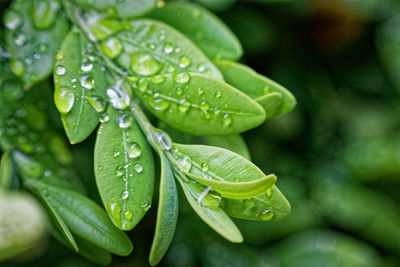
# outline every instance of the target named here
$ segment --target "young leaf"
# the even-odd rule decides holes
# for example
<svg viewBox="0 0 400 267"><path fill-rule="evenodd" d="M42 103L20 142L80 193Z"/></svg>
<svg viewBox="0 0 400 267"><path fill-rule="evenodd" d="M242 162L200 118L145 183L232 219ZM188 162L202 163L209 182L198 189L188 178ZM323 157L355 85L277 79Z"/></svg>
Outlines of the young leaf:
<svg viewBox="0 0 400 267"><path fill-rule="evenodd" d="M257 196L271 187L276 181L276 175L265 175L259 168L249 161L241 156L230 151L222 148L200 145L187 145L175 144L173 154L173 156L187 175L203 185L210 186L224 197L236 199L244 199Z"/></svg>
<svg viewBox="0 0 400 267"><path fill-rule="evenodd" d="M13 1L11 6L7 11L4 17L4 23L7 29L5 34L6 38L7 47L11 55L11 67L14 74L22 79L27 87L29 87L49 76L53 68L56 53L62 41L68 30L68 23L61 11L55 6L59 6L59 2L55 0L49 2L48 0L37 0L35 1ZM46 5L48 4L54 7L41 14L35 7L35 5Z"/></svg>
<svg viewBox="0 0 400 267"><path fill-rule="evenodd" d="M12 160L9 152L7 152L2 155L0 163L0 188L8 188L11 186L14 174L14 169Z"/></svg>
<svg viewBox="0 0 400 267"><path fill-rule="evenodd" d="M244 139L241 135L237 134L236 135L214 136L208 136L206 137L206 141L207 145L219 147L224 148L240 155L248 160L251 160L250 154L248 148Z"/></svg>
<svg viewBox="0 0 400 267"><path fill-rule="evenodd" d="M230 216L243 219L250 220L278 220L283 218L287 216L290 212L290 205L287 200L275 185L259 196L253 198L240 200L226 199L222 199L220 203L220 207Z"/></svg>
<svg viewBox="0 0 400 267"><path fill-rule="evenodd" d="M178 197L174 177L168 161L165 155L160 150L159 154L161 158L161 167L160 190L155 234L152 245L149 257L149 263L153 266L157 265L163 257L172 241L178 217Z"/></svg>
<svg viewBox="0 0 400 267"><path fill-rule="evenodd" d="M106 106L105 99L107 82L103 71L101 62L94 52L93 44L82 34L72 30L66 37L58 54L54 72L54 82L55 86L54 99L56 106L60 113L67 136L72 144L78 143L86 139L96 127L99 120L100 112L104 111Z"/></svg>
<svg viewBox="0 0 400 267"><path fill-rule="evenodd" d="M185 132L196 135L222 135L239 133L255 127L261 124L265 118L265 113L262 107L246 95L227 84L222 81L197 73L177 73L158 76L151 78L143 78L132 84L132 87L135 93L142 101L147 108L156 116L171 126Z"/></svg>
<svg viewBox="0 0 400 267"><path fill-rule="evenodd" d="M72 0L77 4L83 7L88 8L94 9L98 11L107 13L108 16L122 18L130 18L139 16L143 15L149 11L156 6L157 0L129 0L125 1L117 0Z"/></svg>
<svg viewBox="0 0 400 267"><path fill-rule="evenodd" d="M104 21L89 21L88 26L98 40L100 38L105 38L104 33L109 32L110 36L101 42L101 48L103 53L113 59L130 74L136 76L153 76L157 74L173 73L185 71L196 72L202 73L218 79L223 79L219 71L200 49L195 46L189 39L171 27L161 22L155 20L145 19L137 19L126 22L108 20ZM101 33L101 36L96 36L96 32ZM106 27L111 27L108 31Z"/></svg>
<svg viewBox="0 0 400 267"><path fill-rule="evenodd" d="M201 217L200 218L212 228L219 234L228 240L235 243L239 243L243 242L243 237L239 230L229 217L225 213L222 209L218 207L220 199L220 196L212 194L209 187L205 187L198 183L192 180L185 181L185 177L177 176L177 178L181 185L183 189L185 195L189 203L197 214Z"/></svg>
<svg viewBox="0 0 400 267"><path fill-rule="evenodd" d="M217 17L206 9L196 4L172 2L166 4L164 7L155 9L150 13L147 16L164 22L172 26L184 34L190 39L211 59L223 59L236 60L242 56L242 48L240 43L228 27Z"/></svg>
<svg viewBox="0 0 400 267"><path fill-rule="evenodd" d="M99 207L96 203L82 195L73 191L59 188L47 185L39 181L30 179L27 182L29 186L34 187L42 194L73 233L97 246L117 255L124 256L129 255L133 248L132 244L127 236L121 231L115 227L108 217L105 211Z"/></svg>
<svg viewBox="0 0 400 267"><path fill-rule="evenodd" d="M130 113L126 111L118 111L109 107L109 120L101 123L97 134L97 138L95 146L95 173L98 189L104 205L110 217L116 226L123 230L130 230L139 222L150 207L154 188L154 165L152 152L145 138Z"/></svg>
<svg viewBox="0 0 400 267"><path fill-rule="evenodd" d="M286 89L277 83L257 73L248 67L235 62L223 60L215 63L223 74L226 82L237 88L245 93L262 105L266 111L268 119L269 118L275 117L286 113L292 110L296 104L296 100L292 94Z"/></svg>

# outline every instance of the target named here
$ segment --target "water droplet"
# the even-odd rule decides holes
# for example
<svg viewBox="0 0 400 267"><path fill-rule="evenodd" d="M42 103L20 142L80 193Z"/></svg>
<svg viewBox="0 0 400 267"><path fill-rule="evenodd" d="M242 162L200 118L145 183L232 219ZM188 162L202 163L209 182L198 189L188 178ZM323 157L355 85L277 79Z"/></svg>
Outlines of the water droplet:
<svg viewBox="0 0 400 267"><path fill-rule="evenodd" d="M218 90L217 90L215 94L216 99L217 98L220 98L222 95L222 91Z"/></svg>
<svg viewBox="0 0 400 267"><path fill-rule="evenodd" d="M201 194L200 194L198 199L197 201L200 206L201 204L203 199L209 192L211 188L211 186L210 186L206 188L205 188Z"/></svg>
<svg viewBox="0 0 400 267"><path fill-rule="evenodd" d="M179 67L181 68L185 68L189 66L191 62L190 58L189 58L186 56L182 56L180 59L179 63Z"/></svg>
<svg viewBox="0 0 400 267"><path fill-rule="evenodd" d="M211 115L208 111L204 111L204 118L208 120L211 119Z"/></svg>
<svg viewBox="0 0 400 267"><path fill-rule="evenodd" d="M56 60L58 61L63 60L64 57L62 53L60 52L58 52L56 56Z"/></svg>
<svg viewBox="0 0 400 267"><path fill-rule="evenodd" d="M112 88L111 88L107 90L107 94L110 100L111 105L115 108L118 109L125 109L129 106L130 102L130 98L128 94L124 91L117 90Z"/></svg>
<svg viewBox="0 0 400 267"><path fill-rule="evenodd" d="M46 52L47 54L48 48L48 44L44 43L40 43L38 46L38 49L39 53L45 54Z"/></svg>
<svg viewBox="0 0 400 267"><path fill-rule="evenodd" d="M74 93L68 88L66 88L56 87L54 94L54 96L55 104L59 112L63 114L67 114L71 109L73 107L74 101Z"/></svg>
<svg viewBox="0 0 400 267"><path fill-rule="evenodd" d="M147 90L148 86L148 82L147 79L141 79L137 82L137 86L139 90L143 92Z"/></svg>
<svg viewBox="0 0 400 267"><path fill-rule="evenodd" d="M117 177L122 177L120 176L124 175L124 168L122 166L118 166L116 169L115 174Z"/></svg>
<svg viewBox="0 0 400 267"><path fill-rule="evenodd" d="M148 211L151 207L151 203L150 202L146 202L141 206L144 211Z"/></svg>
<svg viewBox="0 0 400 267"><path fill-rule="evenodd" d="M186 99L183 99L179 101L178 109L182 112L187 112L187 110L188 110L190 106L190 102Z"/></svg>
<svg viewBox="0 0 400 267"><path fill-rule="evenodd" d="M188 83L190 80L190 75L188 73L184 72L176 74L173 75L173 77L175 82L180 83Z"/></svg>
<svg viewBox="0 0 400 267"><path fill-rule="evenodd" d="M201 64L200 63L197 67L198 71L201 72L205 71L206 68L205 65Z"/></svg>
<svg viewBox="0 0 400 267"><path fill-rule="evenodd" d="M34 53L33 58L37 60L39 60L41 57L39 53Z"/></svg>
<svg viewBox="0 0 400 267"><path fill-rule="evenodd" d="M177 95L182 95L184 91L182 87L178 87L176 90Z"/></svg>
<svg viewBox="0 0 400 267"><path fill-rule="evenodd" d="M174 48L172 44L167 42L166 44L165 42L163 49L166 54L171 54L174 50Z"/></svg>
<svg viewBox="0 0 400 267"><path fill-rule="evenodd" d="M164 150L170 150L172 146L172 141L170 137L164 132L161 130L157 130L159 131L155 133L155 137L156 141L161 147Z"/></svg>
<svg viewBox="0 0 400 267"><path fill-rule="evenodd" d="M230 115L228 114L224 114L223 117L223 124L224 126L228 126L232 123L232 119Z"/></svg>
<svg viewBox="0 0 400 267"><path fill-rule="evenodd" d="M269 85L266 85L263 89L264 94L269 94L270 93L270 89Z"/></svg>
<svg viewBox="0 0 400 267"><path fill-rule="evenodd" d="M163 41L164 40L166 36L165 31L164 29L161 29L159 34L158 39L159 41Z"/></svg>
<svg viewBox="0 0 400 267"><path fill-rule="evenodd" d="M51 170L47 170L44 172L44 176L48 177L52 175L52 171Z"/></svg>
<svg viewBox="0 0 400 267"><path fill-rule="evenodd" d="M183 50L179 47L175 48L175 53L179 53Z"/></svg>
<svg viewBox="0 0 400 267"><path fill-rule="evenodd" d="M181 156L178 160L181 166L184 170L188 172L191 169L192 165L190 158L186 156Z"/></svg>
<svg viewBox="0 0 400 267"><path fill-rule="evenodd" d="M83 87L90 90L91 88L92 90L95 84L95 81L93 77L90 75L86 75L82 77L80 82L82 87Z"/></svg>
<svg viewBox="0 0 400 267"><path fill-rule="evenodd" d="M91 106L98 112L102 112L104 111L106 107L106 103L105 102L101 97L97 96L93 96L91 97L87 97L87 99Z"/></svg>
<svg viewBox="0 0 400 267"><path fill-rule="evenodd" d="M133 121L133 119L131 115L127 114L122 114L116 118L117 124L118 124L120 128L126 128L130 127Z"/></svg>
<svg viewBox="0 0 400 267"><path fill-rule="evenodd" d="M169 107L170 103L167 101L161 98L160 98L158 93L157 93L150 99L149 103L151 107L152 106L155 110L159 110L161 111L165 110Z"/></svg>
<svg viewBox="0 0 400 267"><path fill-rule="evenodd" d="M202 171L207 172L209 169L209 165L205 162L201 164L201 167Z"/></svg>
<svg viewBox="0 0 400 267"><path fill-rule="evenodd" d="M110 116L106 113L103 113L100 117L100 119L99 119L101 123L104 123L109 121L110 120Z"/></svg>
<svg viewBox="0 0 400 267"><path fill-rule="evenodd" d="M131 70L140 75L147 76L153 75L160 71L161 67L161 64L156 61L149 53L143 52L134 52L131 56Z"/></svg>
<svg viewBox="0 0 400 267"><path fill-rule="evenodd" d="M156 84L160 84L164 82L166 79L166 77L165 76L155 75L157 76L153 76L151 79L152 82Z"/></svg>
<svg viewBox="0 0 400 267"><path fill-rule="evenodd" d="M169 65L167 68L167 72L172 73L173 73L177 70L176 69L173 65Z"/></svg>
<svg viewBox="0 0 400 267"><path fill-rule="evenodd" d="M203 101L202 101L200 105L200 107L203 111L207 111L210 107L211 106L207 103L209 102Z"/></svg>
<svg viewBox="0 0 400 267"><path fill-rule="evenodd" d="M272 208L269 208L265 209L261 211L257 214L257 217L260 217L265 220L270 219L274 216Z"/></svg>
<svg viewBox="0 0 400 267"><path fill-rule="evenodd" d="M143 166L139 164L135 164L134 166L134 170L138 173L141 173L143 170Z"/></svg>
<svg viewBox="0 0 400 267"><path fill-rule="evenodd" d="M19 46L23 46L28 42L28 38L27 35L21 32L17 33L13 33L15 34L13 36L15 45Z"/></svg>
<svg viewBox="0 0 400 267"><path fill-rule="evenodd" d="M131 211L125 211L123 215L124 218L128 220L131 220L133 215Z"/></svg>
<svg viewBox="0 0 400 267"><path fill-rule="evenodd" d="M119 149L115 148L117 149L114 149L113 153L113 157L117 157L121 154L120 153Z"/></svg>
<svg viewBox="0 0 400 267"><path fill-rule="evenodd" d="M197 89L197 94L200 96L205 92L200 88Z"/></svg>
<svg viewBox="0 0 400 267"><path fill-rule="evenodd" d="M243 204L242 202L244 208L247 209L253 208L256 204L254 200L255 199L247 199L243 200Z"/></svg>
<svg viewBox="0 0 400 267"><path fill-rule="evenodd" d="M22 16L19 12L12 10L8 10L4 16L4 23L6 27L10 30L15 30L19 28L22 24L23 20Z"/></svg>
<svg viewBox="0 0 400 267"><path fill-rule="evenodd" d="M123 200L128 198L129 194L130 193L126 190L122 192L121 199L123 199Z"/></svg>
<svg viewBox="0 0 400 267"><path fill-rule="evenodd" d="M90 59L88 58L84 58L82 61L81 68L80 66L81 71L86 72L88 72L92 70L93 68L93 64L92 64Z"/></svg>
<svg viewBox="0 0 400 267"><path fill-rule="evenodd" d="M136 158L140 156L141 154L141 149L139 145L140 144L134 143L130 145L128 149L128 154L129 158Z"/></svg>
<svg viewBox="0 0 400 267"><path fill-rule="evenodd" d="M11 69L16 76L22 76L24 72L25 68L25 67L24 63L20 60L12 60L11 63Z"/></svg>
<svg viewBox="0 0 400 267"><path fill-rule="evenodd" d="M59 64L56 68L56 74L61 76L65 74L66 72L66 68L64 66L60 65Z"/></svg>
<svg viewBox="0 0 400 267"><path fill-rule="evenodd" d="M112 37L102 42L101 47L101 48L104 53L104 54L113 59L120 55L122 53L123 49L122 43L116 38Z"/></svg>
<svg viewBox="0 0 400 267"><path fill-rule="evenodd" d="M240 178L236 177L234 178L234 182L240 182Z"/></svg>

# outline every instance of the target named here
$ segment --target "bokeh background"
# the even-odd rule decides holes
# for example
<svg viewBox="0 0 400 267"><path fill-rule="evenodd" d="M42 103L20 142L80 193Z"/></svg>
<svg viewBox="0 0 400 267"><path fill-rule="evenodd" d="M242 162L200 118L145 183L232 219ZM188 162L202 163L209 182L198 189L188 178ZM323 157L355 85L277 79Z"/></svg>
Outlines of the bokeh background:
<svg viewBox="0 0 400 267"><path fill-rule="evenodd" d="M207 6L223 19L239 38L244 48L243 62L288 88L297 98L298 106L289 114L268 121L260 127L244 134L254 162L267 173L275 173L278 177L277 185L292 204L292 214L282 221L258 222L235 220L244 236L244 244L232 244L220 237L202 222L183 199L180 204L180 215L174 241L160 266L238 266L400 266L400 25L400 2L395 0L241 0L197 0L201 4ZM10 262L0 263L0 266L41 266L76 267L93 265L49 238L44 240L40 250ZM135 246L133 254L126 258L115 257L112 266L147 266L147 256L152 242L156 210L151 209L139 226L129 233ZM92 169L92 151L94 140L93 136L84 143L73 147L76 165L93 198L98 200ZM2 11L8 5L6 0L0 3ZM55 116L54 123L59 125Z"/></svg>

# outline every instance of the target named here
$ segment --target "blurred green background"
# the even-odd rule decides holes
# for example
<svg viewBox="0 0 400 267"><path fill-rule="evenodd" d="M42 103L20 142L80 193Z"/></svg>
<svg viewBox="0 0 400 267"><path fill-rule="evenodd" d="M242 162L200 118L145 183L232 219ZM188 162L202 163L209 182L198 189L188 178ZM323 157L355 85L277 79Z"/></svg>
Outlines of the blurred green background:
<svg viewBox="0 0 400 267"><path fill-rule="evenodd" d="M292 204L292 214L282 221L266 222L254 222L235 220L244 236L244 244L232 244L218 236L203 223L183 200L180 204L180 215L174 241L160 266L385 266L400 266L400 26L400 3L395 0L257 0L197 0L202 4L210 8L227 23L243 44L244 54L242 61L261 73L287 87L297 97L298 105L290 114L267 121L264 125L244 134L254 162L267 173L275 173L278 177L277 184ZM0 266L93 266L52 239L44 239L42 247L33 254L0 264ZM152 208L142 222L130 234L135 247L131 256L124 258L115 257L112 266L148 266L147 257L153 235L156 211ZM94 140L93 136L84 143L73 147L76 165L93 198L98 200L92 169L92 151ZM6 0L0 3L2 10L9 4Z"/></svg>

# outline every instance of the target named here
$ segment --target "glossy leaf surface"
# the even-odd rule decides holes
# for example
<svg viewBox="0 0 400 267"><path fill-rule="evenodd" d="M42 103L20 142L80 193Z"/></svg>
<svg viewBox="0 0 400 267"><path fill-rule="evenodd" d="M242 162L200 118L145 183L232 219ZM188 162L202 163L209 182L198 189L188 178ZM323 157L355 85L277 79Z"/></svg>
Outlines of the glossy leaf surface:
<svg viewBox="0 0 400 267"><path fill-rule="evenodd" d="M185 132L196 135L222 135L242 132L260 125L265 120L265 113L261 106L246 95L227 84L223 82L201 74L193 73L179 73L152 77L154 78L143 78L131 84L135 93L142 101L147 108L156 116L171 126Z"/></svg>
<svg viewBox="0 0 400 267"><path fill-rule="evenodd" d="M106 13L109 16L123 18L130 18L139 16L144 14L154 8L158 0L125 0L127 1L114 0L72 0L77 4L83 7L97 10L98 11Z"/></svg>
<svg viewBox="0 0 400 267"><path fill-rule="evenodd" d="M173 173L167 159L164 154L160 151L161 163L161 167L160 188L156 227L155 234L150 252L149 261L152 266L157 265L163 257L172 241L173 238L178 217L178 196Z"/></svg>
<svg viewBox="0 0 400 267"><path fill-rule="evenodd" d="M237 135L214 136L208 136L206 137L206 141L207 145L219 147L224 148L240 155L249 160L251 160L250 154L246 143L244 139L241 135L237 134Z"/></svg>
<svg viewBox="0 0 400 267"><path fill-rule="evenodd" d="M11 67L14 74L22 79L27 88L38 82L48 77L52 73L56 53L59 48L64 37L67 33L69 27L66 19L59 8L52 8L40 15L35 8L37 4L59 5L59 1L36 0L38 1L13 1L4 18L4 22L7 28L6 33L6 39L7 47L11 55ZM48 17L51 13L56 13L52 17ZM36 12L31 15L32 10Z"/></svg>
<svg viewBox="0 0 400 267"><path fill-rule="evenodd" d="M206 9L198 5L187 3L170 2L161 8L154 9L148 16L162 21L172 26L184 34L189 38L211 59L225 59L236 60L242 56L242 48L238 40L227 26L217 17Z"/></svg>
<svg viewBox="0 0 400 267"><path fill-rule="evenodd" d="M219 206L220 196L211 193L210 188L202 186L202 185L194 181L187 180L183 177L179 177L178 180L182 187L186 197L189 203L197 214L199 215L201 219L222 236L228 240L235 243L239 243L243 242L243 238L239 230L229 217L225 213Z"/></svg>
<svg viewBox="0 0 400 267"><path fill-rule="evenodd" d="M278 220L283 218L287 216L290 212L290 204L275 185L264 193L263 193L258 196L253 198L240 200L226 199L227 198L222 199L220 205L223 210L230 216L243 219L250 220Z"/></svg>
<svg viewBox="0 0 400 267"><path fill-rule="evenodd" d="M98 124L100 113L105 111L106 105L105 99L107 82L102 68L102 64L100 60L94 52L93 44L82 34L78 32L71 31L65 39L57 56L54 72L54 80L55 86L54 99L57 109L59 110L66 133L71 143L75 144L84 140L89 136Z"/></svg>
<svg viewBox="0 0 400 267"><path fill-rule="evenodd" d="M296 100L292 94L286 89L277 83L257 73L247 66L231 61L217 61L216 64L223 74L225 81L248 95L262 105L266 111L267 115L267 118L275 117L291 111L296 105Z"/></svg>
<svg viewBox="0 0 400 267"><path fill-rule="evenodd" d="M175 144L173 155L181 167L189 177L204 185L210 186L224 197L238 199L243 199L257 196L272 186L276 181L276 175L266 175L255 165L243 157L228 150L216 147L200 145L187 145Z"/></svg>
<svg viewBox="0 0 400 267"><path fill-rule="evenodd" d="M139 222L151 205L152 198L154 187L154 165L152 152L145 138L130 113L125 111L120 111L110 108L108 121L102 122L98 130L95 148L95 170L96 182L104 205L110 217L118 228L125 230L130 230Z"/></svg>
<svg viewBox="0 0 400 267"><path fill-rule="evenodd" d="M97 40L102 39L101 46L103 53L113 59L126 71L131 75L138 76L151 76L159 74L182 72L183 71L198 72L218 79L222 79L221 73L196 45L192 43L189 39L173 28L159 21L148 19L138 19L122 22L118 20L108 20L92 21L89 19L88 26Z"/></svg>
<svg viewBox="0 0 400 267"><path fill-rule="evenodd" d="M6 152L1 156L0 167L0 188L9 188L10 184L11 185L14 173L14 169L11 157L10 158L10 153Z"/></svg>

